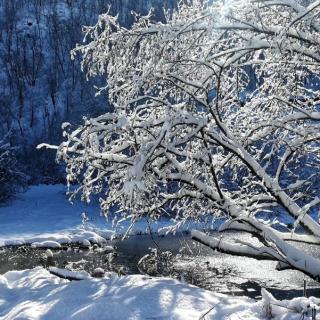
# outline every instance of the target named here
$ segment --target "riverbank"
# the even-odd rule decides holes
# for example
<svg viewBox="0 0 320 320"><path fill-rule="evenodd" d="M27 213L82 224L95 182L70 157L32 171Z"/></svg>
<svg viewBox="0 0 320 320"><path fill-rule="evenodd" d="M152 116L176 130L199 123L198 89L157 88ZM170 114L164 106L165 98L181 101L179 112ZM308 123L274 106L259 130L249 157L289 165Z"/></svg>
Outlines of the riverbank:
<svg viewBox="0 0 320 320"><path fill-rule="evenodd" d="M191 238L181 234L180 238L172 236L160 237L141 236L151 233L160 235L165 233L173 222L168 219L162 219L156 222L138 221L130 230L131 237L125 241L115 240L121 238L128 229L130 222L125 221L115 226L111 221L100 215L98 203L85 204L78 202L71 204L66 199L64 186L60 185L32 186L27 192L9 204L0 207L1 232L0 237L2 272L0 276L0 320L25 319L31 320L54 319L154 319L199 319L205 315L204 319L265 319L266 314L261 295L261 287L276 287L290 291L297 290L301 277L299 272L289 270L281 273L281 282L273 262L261 262L248 258L239 259L218 253L197 243L192 242ZM158 270L159 277L143 276L137 268L138 261L155 246L162 252L168 250L173 254L172 269L165 272ZM56 249L48 252L52 263L59 268L67 267L72 270L85 270L91 274L94 269L103 267L107 276L102 279L89 278L79 282L69 281L50 274L47 268L47 246ZM275 319L300 319L301 311L295 313L283 307ZM216 229L219 223L203 223L196 226L203 229ZM109 262L109 257L105 250L110 245L115 247L117 253ZM113 270L125 270L126 276L119 277L114 273L109 273ZM195 227L193 222L179 230L184 231ZM224 237L243 237L239 234L224 233ZM307 302L298 298L298 306ZM282 299L287 296L282 292L279 297ZM27 243L27 247L17 247ZM216 291L229 293L224 295ZM251 299L243 295L255 297Z"/></svg>
<svg viewBox="0 0 320 320"><path fill-rule="evenodd" d="M15 200L0 207L0 221L1 225L0 240L0 247L25 244L37 246L58 247L62 244L81 243L88 241L100 244L110 239L121 238L127 231L132 221L126 221L116 224L112 220L112 215L108 219L100 214L100 210L98 201L93 201L88 204L78 201L71 203L67 200L66 193L66 187L63 185L39 185L37 186L31 186L27 192L18 196ZM163 218L156 221L148 221L144 219L139 220L132 226L128 235L149 234L150 232L160 234L165 233L172 226L172 221L168 218ZM204 222L197 224L197 228L204 229L216 229L220 222ZM196 226L195 222L190 222L182 227L180 231L190 230Z"/></svg>

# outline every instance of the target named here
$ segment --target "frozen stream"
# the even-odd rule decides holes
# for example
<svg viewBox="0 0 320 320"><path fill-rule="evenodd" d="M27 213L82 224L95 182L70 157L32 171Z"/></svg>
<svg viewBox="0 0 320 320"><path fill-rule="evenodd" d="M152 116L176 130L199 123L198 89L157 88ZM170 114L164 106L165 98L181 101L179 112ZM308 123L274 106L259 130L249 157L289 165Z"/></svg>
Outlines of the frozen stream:
<svg viewBox="0 0 320 320"><path fill-rule="evenodd" d="M131 274L143 272L158 276L171 276L213 291L238 295L245 295L255 298L260 297L260 287L269 288L278 298L287 298L301 295L303 279L307 280L310 295L320 296L320 286L315 282L298 271L287 270L279 272L275 270L276 261L258 261L254 259L243 257L235 257L217 252L191 240L189 235L158 237L153 239L149 236L134 236L122 241L118 240L108 243L116 248L116 252L112 254L102 248L86 250L74 246L54 252L52 261L48 261L45 256L45 249L33 249L29 247L9 247L0 249L0 275L10 270L16 270L32 268L40 265L44 266L53 265L60 267L68 267L74 270L85 270L91 273L97 266L107 270ZM171 260L163 262L161 258L156 267L151 262L150 269L138 268L137 263L146 254L150 253L150 248L158 247L158 252L170 251L172 255ZM223 238L249 240L250 235L238 233L225 233ZM309 245L303 245L304 249L309 253L320 257L320 249Z"/></svg>

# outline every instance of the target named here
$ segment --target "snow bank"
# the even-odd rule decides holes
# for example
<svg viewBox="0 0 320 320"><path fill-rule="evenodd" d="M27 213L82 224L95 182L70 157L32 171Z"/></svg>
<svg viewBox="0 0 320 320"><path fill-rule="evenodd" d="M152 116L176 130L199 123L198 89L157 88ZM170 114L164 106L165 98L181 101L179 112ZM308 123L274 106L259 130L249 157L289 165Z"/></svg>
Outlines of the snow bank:
<svg viewBox="0 0 320 320"><path fill-rule="evenodd" d="M111 320L146 319L197 319L214 306L216 306L206 319L225 319L232 314L242 316L251 315L245 319L261 319L257 304L252 300L245 298L235 298L211 292L167 278L152 278L139 275L132 275L119 278L115 277L108 279L92 279L70 282L56 277L43 268L36 268L28 271L11 271L0 277L0 318L4 320L21 319L47 319L107 319Z"/></svg>
<svg viewBox="0 0 320 320"><path fill-rule="evenodd" d="M66 189L64 185L40 185L31 187L28 191L13 202L1 207L0 212L1 229L0 234L0 246L29 244L35 246L53 248L63 244L76 243L89 245L94 243L101 244L106 242L106 239L119 238L123 236L130 225L130 221L125 221L115 227L100 214L99 204L94 202L87 204L78 201L72 204L65 197ZM168 219L161 219L150 224L152 232L164 233L168 231L172 222ZM149 234L149 226L146 220L139 220L131 229L129 235L144 234ZM197 228L216 228L215 224L206 225L201 223ZM184 230L193 228L197 225L193 222L185 226ZM83 212L88 220L83 224Z"/></svg>
<svg viewBox="0 0 320 320"><path fill-rule="evenodd" d="M52 275L45 269L39 267L31 270L19 271L10 271L0 277L0 316L1 320L26 319L30 320L71 319L77 320L98 319L118 320L139 319L172 319L190 320L199 319L206 314L205 319L244 319L251 320L266 319L265 301L257 302L248 298L228 296L211 292L168 278L155 278L139 275L133 275L121 277L113 276L101 279L91 278L80 281L69 281ZM286 301L286 306L290 307L291 313L285 307L275 315L273 319L299 320L301 314L291 312L294 306L309 304L306 298L297 298L291 304ZM274 298L268 297L268 302ZM303 319L310 319L308 316Z"/></svg>

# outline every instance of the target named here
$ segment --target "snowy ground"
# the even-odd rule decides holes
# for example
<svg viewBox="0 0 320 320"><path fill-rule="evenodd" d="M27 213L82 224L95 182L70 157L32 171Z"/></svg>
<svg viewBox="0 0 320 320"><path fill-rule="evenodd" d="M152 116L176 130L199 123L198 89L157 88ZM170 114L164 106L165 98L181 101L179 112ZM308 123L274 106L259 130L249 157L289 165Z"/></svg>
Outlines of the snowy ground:
<svg viewBox="0 0 320 320"><path fill-rule="evenodd" d="M123 319L167 320L172 319L227 319L231 320L240 319L266 319L265 301L258 302L244 297L232 297L212 292L168 278L155 278L139 275L129 275L120 278L114 274L101 279L91 278L89 274L80 281L69 281L58 277L41 267L29 270L8 272L0 276L0 320L26 319L30 320L37 319L49 320L54 319L118 320ZM11 203L0 207L0 246L27 243L36 246L58 247L61 243L80 242L103 242L113 236L122 236L127 229L130 222L122 224L114 230L111 222L100 216L98 204L86 205L80 202L71 205L66 199L64 187L60 185L50 186L32 186L27 192ZM313 302L304 298L287 302L275 301L263 294L271 304L273 312L277 311L274 320L292 320L301 319L301 311L309 309ZM149 233L147 221L139 221L131 230L131 234ZM167 218L151 225L154 233L172 224ZM84 211L91 220L83 226L81 215ZM214 228L214 225L200 225L200 228ZM320 306L320 301L315 302Z"/></svg>
<svg viewBox="0 0 320 320"><path fill-rule="evenodd" d="M35 320L42 319L49 320L53 319L118 320L140 319L167 320L179 319L184 320L209 319L221 320L225 319L234 320L244 319L248 320L261 319L266 319L262 301L257 302L248 298L228 296L211 292L168 278L155 278L139 275L133 275L121 277L110 275L102 279L90 279L79 281L69 281L56 277L43 268L39 267L31 270L19 271L11 271L0 277L0 320L22 319ZM300 314L292 312L286 315L287 309L283 308L274 319L300 319ZM291 309L298 308L303 304L311 303L306 299L297 299L291 305Z"/></svg>
<svg viewBox="0 0 320 320"><path fill-rule="evenodd" d="M128 221L124 222L116 227L116 230L112 225L112 221L108 221L101 216L98 203L88 204L77 201L73 204L67 201L65 194L67 189L62 185L40 185L38 186L32 186L26 193L21 195L11 203L4 206L0 207L0 247L15 244L33 244L35 246L58 247L60 243L82 242L86 239L92 242L100 243L115 236L119 237L125 233L130 224ZM131 230L130 234L145 234L149 232L149 228L146 220L141 220L136 223ZM151 228L153 232L162 231L173 223L168 219L163 219L156 222L151 223ZM81 216L84 211L90 220L84 227ZM191 228L193 225L186 225L185 228ZM203 227L213 227L212 225Z"/></svg>

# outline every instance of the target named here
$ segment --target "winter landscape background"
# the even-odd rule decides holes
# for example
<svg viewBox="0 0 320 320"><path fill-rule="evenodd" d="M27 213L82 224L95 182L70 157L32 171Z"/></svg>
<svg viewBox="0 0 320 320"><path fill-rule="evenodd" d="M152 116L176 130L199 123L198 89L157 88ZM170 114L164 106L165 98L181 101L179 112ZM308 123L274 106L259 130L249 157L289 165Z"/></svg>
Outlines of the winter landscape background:
<svg viewBox="0 0 320 320"><path fill-rule="evenodd" d="M0 319L111 319L274 319L279 320L318 319L320 312L320 151L320 0L207 0L177 1L171 0L0 0Z"/></svg>
<svg viewBox="0 0 320 320"><path fill-rule="evenodd" d="M162 6L174 7L174 1L159 1L155 0L145 1L91 1L87 0L73 1L42 1L34 0L22 1L16 0L12 1L2 0L0 6L1 45L0 50L1 105L0 114L0 137L6 137L17 158L19 171L25 175L28 183L41 183L62 182L64 178L63 170L55 165L55 156L53 152L34 150L40 142L59 143L62 139L61 123L68 121L72 122L75 126L82 122L83 117L89 117L98 115L108 110L108 100L105 94L96 98L94 86L99 84L99 78L87 80L80 67L80 55L73 61L69 53L77 44L82 42L82 25L94 25L99 15L107 11L110 5L111 13L119 15L119 20L123 26L130 26L133 21L132 10L145 15L153 6L160 21L163 16Z"/></svg>

